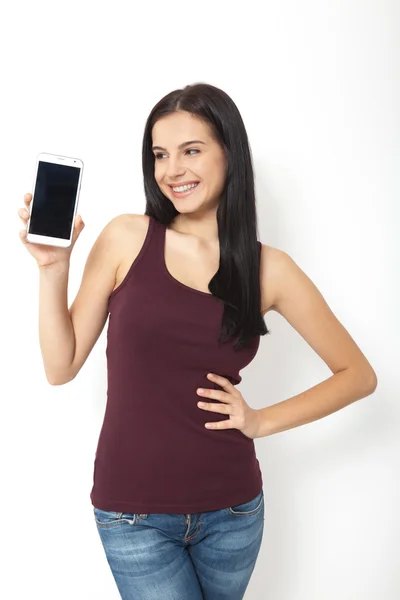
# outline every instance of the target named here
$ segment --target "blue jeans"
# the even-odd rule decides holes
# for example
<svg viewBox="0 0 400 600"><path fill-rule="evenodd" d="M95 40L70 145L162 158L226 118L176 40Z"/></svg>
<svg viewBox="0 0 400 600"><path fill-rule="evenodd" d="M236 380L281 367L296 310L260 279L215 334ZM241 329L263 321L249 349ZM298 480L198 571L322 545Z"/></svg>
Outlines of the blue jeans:
<svg viewBox="0 0 400 600"><path fill-rule="evenodd" d="M136 514L106 511L93 507L95 520L107 560L121 596L123 600L239 600L243 597L256 563L262 540L264 525L264 494L262 490L256 497L246 503L213 511L187 514Z"/></svg>

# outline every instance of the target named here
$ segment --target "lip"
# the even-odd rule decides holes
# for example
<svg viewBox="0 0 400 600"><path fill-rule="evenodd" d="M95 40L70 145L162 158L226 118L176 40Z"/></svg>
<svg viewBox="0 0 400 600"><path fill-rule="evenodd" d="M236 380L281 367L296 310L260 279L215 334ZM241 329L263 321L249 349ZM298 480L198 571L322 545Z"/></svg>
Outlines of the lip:
<svg viewBox="0 0 400 600"><path fill-rule="evenodd" d="M200 182L196 180L192 180L194 181L184 182L180 183L182 182L172 184L168 184L170 188L183 186L185 185L189 185L194 183L198 183Z"/></svg>

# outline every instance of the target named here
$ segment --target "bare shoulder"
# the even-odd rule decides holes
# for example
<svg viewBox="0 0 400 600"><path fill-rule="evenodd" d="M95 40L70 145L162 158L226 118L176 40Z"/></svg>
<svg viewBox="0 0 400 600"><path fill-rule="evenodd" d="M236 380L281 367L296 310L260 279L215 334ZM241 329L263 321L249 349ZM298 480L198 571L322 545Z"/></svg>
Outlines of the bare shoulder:
<svg viewBox="0 0 400 600"><path fill-rule="evenodd" d="M279 292L279 279L282 274L282 265L288 255L282 250L262 243L260 266L260 282L262 297L262 315L266 314L269 310L276 310L276 304Z"/></svg>
<svg viewBox="0 0 400 600"><path fill-rule="evenodd" d="M138 255L142 247L145 240L150 222L150 216L142 214L130 214L127 213L116 216L110 221L106 227L108 230L108 238L116 253L117 267L114 290L118 287L125 277L128 272L131 265Z"/></svg>
<svg viewBox="0 0 400 600"><path fill-rule="evenodd" d="M105 243L109 244L110 251L112 250L119 259L123 260L126 252L130 253L134 252L136 247L140 250L141 243L145 239L149 221L149 216L140 214L121 214L110 220L101 232L101 236Z"/></svg>
<svg viewBox="0 0 400 600"><path fill-rule="evenodd" d="M282 314L282 302L287 296L295 297L300 290L300 286L305 284L316 289L312 281L288 253L281 249L263 244L262 245L262 251L260 269L260 273L261 287L264 301L263 306L263 312L267 312L272 309Z"/></svg>
<svg viewBox="0 0 400 600"><path fill-rule="evenodd" d="M133 233L139 233L144 230L145 232L149 223L149 215L140 214L126 213L127 214L122 214L115 217L108 223L105 229L107 229L110 235L129 235Z"/></svg>

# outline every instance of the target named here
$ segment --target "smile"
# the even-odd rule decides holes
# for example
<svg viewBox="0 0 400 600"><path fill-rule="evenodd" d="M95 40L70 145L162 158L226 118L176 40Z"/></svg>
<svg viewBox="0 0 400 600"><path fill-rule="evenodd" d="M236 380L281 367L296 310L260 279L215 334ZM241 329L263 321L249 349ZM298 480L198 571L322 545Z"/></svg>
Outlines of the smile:
<svg viewBox="0 0 400 600"><path fill-rule="evenodd" d="M186 186L179 186L175 188L171 187L172 193L173 193L175 197L180 198L185 197L193 193L193 192L198 185L198 183L194 184L193 184Z"/></svg>

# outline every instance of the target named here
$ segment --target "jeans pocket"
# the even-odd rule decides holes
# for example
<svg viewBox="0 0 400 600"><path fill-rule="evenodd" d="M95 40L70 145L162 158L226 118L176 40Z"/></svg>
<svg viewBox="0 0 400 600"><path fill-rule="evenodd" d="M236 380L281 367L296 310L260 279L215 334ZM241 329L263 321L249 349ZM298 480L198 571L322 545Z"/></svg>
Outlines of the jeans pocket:
<svg viewBox="0 0 400 600"><path fill-rule="evenodd" d="M229 514L236 516L250 516L257 515L262 509L264 505L264 493L262 488L259 494L255 497L247 502L229 507L226 509Z"/></svg>
<svg viewBox="0 0 400 600"><path fill-rule="evenodd" d="M111 528L119 526L127 522L131 524L134 524L136 518L136 514L130 514L112 511L107 511L93 507L93 510L96 523L99 528Z"/></svg>

